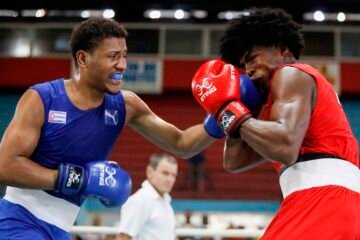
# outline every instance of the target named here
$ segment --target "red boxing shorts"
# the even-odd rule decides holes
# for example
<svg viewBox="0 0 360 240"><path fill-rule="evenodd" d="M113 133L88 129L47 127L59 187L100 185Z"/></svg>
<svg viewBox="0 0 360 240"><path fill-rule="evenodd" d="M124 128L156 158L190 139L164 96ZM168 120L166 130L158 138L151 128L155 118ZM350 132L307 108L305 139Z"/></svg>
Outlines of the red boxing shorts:
<svg viewBox="0 0 360 240"><path fill-rule="evenodd" d="M278 212L264 233L262 240L297 240L301 239L312 240L326 239L337 240L360 240L360 172L358 167L347 161L339 159L324 158L297 163L287 168L280 176L280 184L284 199Z"/></svg>

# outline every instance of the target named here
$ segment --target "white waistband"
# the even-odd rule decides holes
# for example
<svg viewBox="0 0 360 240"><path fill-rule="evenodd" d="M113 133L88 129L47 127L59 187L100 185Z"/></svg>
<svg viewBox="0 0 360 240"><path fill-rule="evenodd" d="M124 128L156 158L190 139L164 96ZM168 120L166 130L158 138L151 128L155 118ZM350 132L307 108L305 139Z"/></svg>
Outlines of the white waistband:
<svg viewBox="0 0 360 240"><path fill-rule="evenodd" d="M22 206L25 208L38 218L46 222L54 225L62 229L67 232L74 223L78 214L80 207L65 200L60 198L55 197L41 190L37 190L23 189L12 187L7 187L6 195L3 197L8 201Z"/></svg>
<svg viewBox="0 0 360 240"><path fill-rule="evenodd" d="M348 161L332 158L324 158L309 161L299 162L287 168L280 176L280 185L282 192L284 198L296 191L320 186L333 185L341 186L360 193L360 171L358 167Z"/></svg>

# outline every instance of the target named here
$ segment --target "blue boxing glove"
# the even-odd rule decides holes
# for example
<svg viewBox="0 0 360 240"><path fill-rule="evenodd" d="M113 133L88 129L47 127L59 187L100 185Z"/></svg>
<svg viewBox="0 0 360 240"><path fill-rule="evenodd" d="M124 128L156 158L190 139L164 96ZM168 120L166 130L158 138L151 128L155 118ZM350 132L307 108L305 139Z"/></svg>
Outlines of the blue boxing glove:
<svg viewBox="0 0 360 240"><path fill-rule="evenodd" d="M220 139L224 137L225 135L224 131L223 130L217 123L216 119L210 114L209 114L205 117L204 122L204 127L207 133L212 137Z"/></svg>
<svg viewBox="0 0 360 240"><path fill-rule="evenodd" d="M87 163L84 167L82 166L71 164L63 164L59 165L57 181L55 188L56 191L66 195L76 195L84 197L94 197L100 200L105 206L114 207L122 205L128 198L131 192L132 185L130 176L122 169L118 165L116 162L108 161L96 161Z"/></svg>
<svg viewBox="0 0 360 240"><path fill-rule="evenodd" d="M253 82L247 75L241 74L240 75L240 101L253 113L259 110L260 109L263 102L263 96L256 86L255 86Z"/></svg>

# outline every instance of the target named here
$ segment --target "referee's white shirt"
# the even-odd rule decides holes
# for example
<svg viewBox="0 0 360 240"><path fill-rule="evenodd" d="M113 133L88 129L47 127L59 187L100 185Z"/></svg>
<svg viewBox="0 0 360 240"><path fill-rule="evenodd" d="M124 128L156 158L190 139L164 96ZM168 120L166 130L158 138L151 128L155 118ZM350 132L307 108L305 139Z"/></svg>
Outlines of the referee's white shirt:
<svg viewBox="0 0 360 240"><path fill-rule="evenodd" d="M159 194L149 182L146 180L142 183L142 187L128 199L121 209L120 232L127 234L137 240L172 240L176 239L175 228L176 227L174 210L170 204L171 198L169 194L164 194L164 196L160 196Z"/></svg>

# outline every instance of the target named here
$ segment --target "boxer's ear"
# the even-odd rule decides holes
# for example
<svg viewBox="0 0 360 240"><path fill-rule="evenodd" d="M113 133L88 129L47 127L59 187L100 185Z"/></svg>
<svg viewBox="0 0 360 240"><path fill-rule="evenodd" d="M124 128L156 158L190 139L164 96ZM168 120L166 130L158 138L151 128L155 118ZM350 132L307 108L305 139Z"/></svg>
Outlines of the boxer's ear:
<svg viewBox="0 0 360 240"><path fill-rule="evenodd" d="M80 50L76 52L76 61L78 65L79 66L86 66L89 61L90 56L86 51Z"/></svg>

